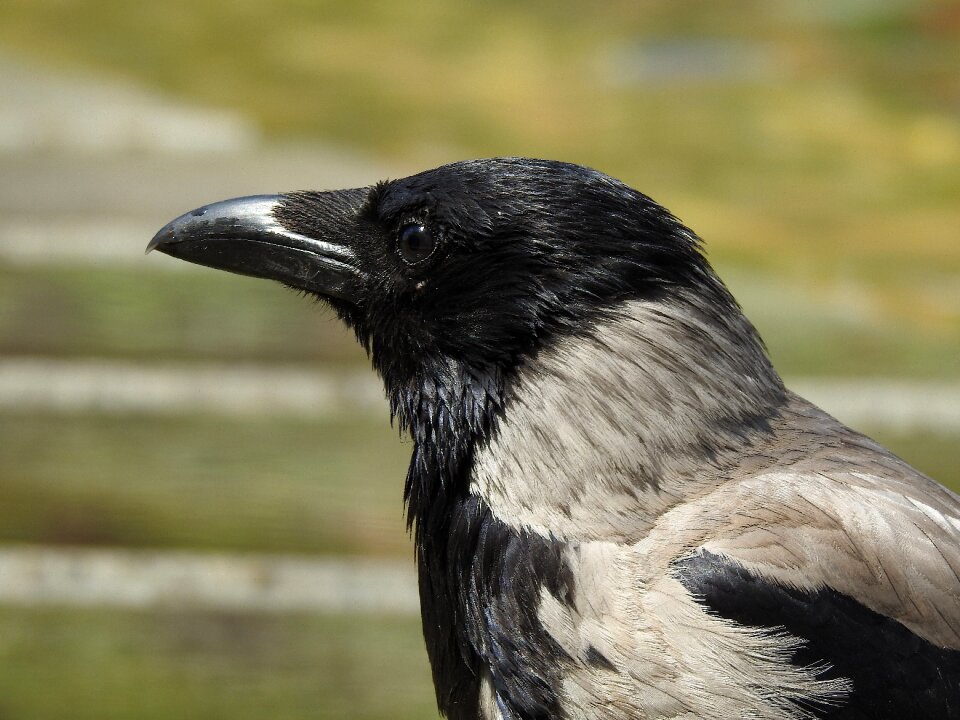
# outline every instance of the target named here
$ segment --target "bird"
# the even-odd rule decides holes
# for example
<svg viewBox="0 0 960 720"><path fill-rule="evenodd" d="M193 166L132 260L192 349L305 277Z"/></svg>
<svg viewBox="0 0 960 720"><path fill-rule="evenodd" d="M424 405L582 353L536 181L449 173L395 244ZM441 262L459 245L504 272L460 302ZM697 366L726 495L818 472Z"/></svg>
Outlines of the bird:
<svg viewBox="0 0 960 720"><path fill-rule="evenodd" d="M403 496L415 550L424 638L440 713L451 720L678 718L785 720L817 718L960 718L960 497L785 387L754 327L708 262L701 238L654 200L601 171L558 161L511 157L462 161L362 188L252 196L209 204L176 218L157 233L147 248L205 266L279 282L327 302L354 332L383 382L393 420L413 441Z"/></svg>

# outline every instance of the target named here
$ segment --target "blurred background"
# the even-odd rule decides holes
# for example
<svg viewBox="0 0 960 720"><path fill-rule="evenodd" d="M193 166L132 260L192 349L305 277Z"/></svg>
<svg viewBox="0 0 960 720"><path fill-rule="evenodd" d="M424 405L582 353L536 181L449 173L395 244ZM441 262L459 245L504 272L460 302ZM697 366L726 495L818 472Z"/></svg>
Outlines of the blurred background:
<svg viewBox="0 0 960 720"><path fill-rule="evenodd" d="M731 2L455 2L180 0L143 4L110 0L4 0L0 5L0 719L63 718L435 718L400 496L409 446L392 428L367 360L327 310L279 287L141 254L152 234L172 217L204 203L241 194L357 186L469 157L512 154L562 159L597 167L652 195L705 238L710 258L760 330L787 383L956 490L960 481L960 3L941 0L830 0Z"/></svg>

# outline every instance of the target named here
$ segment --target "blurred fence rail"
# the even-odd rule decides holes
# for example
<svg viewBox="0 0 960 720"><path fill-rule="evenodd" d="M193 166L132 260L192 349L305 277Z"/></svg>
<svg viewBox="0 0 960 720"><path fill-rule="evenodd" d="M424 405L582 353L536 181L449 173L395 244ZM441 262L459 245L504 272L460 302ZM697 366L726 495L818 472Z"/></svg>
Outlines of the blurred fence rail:
<svg viewBox="0 0 960 720"><path fill-rule="evenodd" d="M83 412L166 413L203 412L230 415L285 414L318 418L358 412L388 412L381 387L369 373L332 374L321 370L250 365L175 364L148 365L105 360L87 360L64 361L45 358L0 359L0 408Z"/></svg>
<svg viewBox="0 0 960 720"><path fill-rule="evenodd" d="M786 382L790 389L826 410L842 421L856 428L881 429L886 431L932 433L950 436L960 431L960 382L928 380L905 380L886 378L840 379L818 378L798 379Z"/></svg>
<svg viewBox="0 0 960 720"><path fill-rule="evenodd" d="M153 365L107 360L58 360L46 358L0 358L0 408L76 412L173 414L199 412L239 416L281 414L312 418L327 418L349 413L380 413L386 418L386 404L380 384L371 372L334 373L305 367L195 363L168 363ZM910 432L950 434L960 431L960 383L950 382L886 379L840 379L819 378L788 381L788 386L854 427Z"/></svg>
<svg viewBox="0 0 960 720"><path fill-rule="evenodd" d="M164 552L108 549L68 549L32 546L0 548L0 603L12 605L47 605L100 606L142 609L198 608L220 610L282 612L301 611L414 614L420 611L413 563L383 560L315 558L285 556Z"/></svg>

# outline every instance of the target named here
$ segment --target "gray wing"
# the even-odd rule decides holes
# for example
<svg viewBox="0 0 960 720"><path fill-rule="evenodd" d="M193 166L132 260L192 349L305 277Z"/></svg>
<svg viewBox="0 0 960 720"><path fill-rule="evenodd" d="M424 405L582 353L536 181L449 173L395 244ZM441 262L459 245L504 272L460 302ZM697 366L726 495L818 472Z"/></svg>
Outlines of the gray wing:
<svg viewBox="0 0 960 720"><path fill-rule="evenodd" d="M846 428L820 410L808 405L791 420L798 432L792 436L797 459L789 465L781 465L731 481L709 496L680 509L686 515L699 514L701 520L690 519L693 528L703 524L702 518L722 514L700 541L686 544L736 560L753 574L786 586L802 589L831 588L858 601L873 611L897 620L925 639L939 646L960 650L960 498L869 439Z"/></svg>
<svg viewBox="0 0 960 720"><path fill-rule="evenodd" d="M842 703L822 705L814 714L823 717L918 718L960 717L960 498L873 443L808 406L798 427L807 449L795 463L730 483L718 493L680 509L690 527L713 526L671 562L671 572L712 615L751 628L780 628L801 641L789 660L796 666L821 666L818 680L845 679L850 687Z"/></svg>

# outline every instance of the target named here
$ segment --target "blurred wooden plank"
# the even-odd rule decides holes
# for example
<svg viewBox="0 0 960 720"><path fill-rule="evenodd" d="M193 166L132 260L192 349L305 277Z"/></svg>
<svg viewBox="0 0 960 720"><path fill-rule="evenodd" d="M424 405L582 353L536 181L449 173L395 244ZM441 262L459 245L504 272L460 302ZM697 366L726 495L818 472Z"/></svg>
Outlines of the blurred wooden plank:
<svg viewBox="0 0 960 720"><path fill-rule="evenodd" d="M108 606L139 609L180 608L276 612L309 611L345 613L414 615L420 611L413 563L364 559L342 559L260 555L203 554L183 552L155 552L113 549L66 549L33 546L0 548L0 603L31 606L44 605Z"/></svg>
<svg viewBox="0 0 960 720"><path fill-rule="evenodd" d="M65 361L46 358L0 359L0 407L73 412L152 413L160 414L202 412L235 415L281 414L317 418L360 413L378 413L386 419L388 409L382 388L372 372L335 374L309 368L253 365L177 364L145 365L104 360L79 360Z"/></svg>
<svg viewBox="0 0 960 720"><path fill-rule="evenodd" d="M284 366L170 363L155 366L103 360L55 360L44 358L0 358L0 407L72 412L165 413L210 412L234 416L275 414L310 417L333 417L346 412L387 413L387 405L377 378L370 372L336 374L309 368ZM887 379L796 378L788 386L854 427L890 429L899 432L929 432L945 434L960 432L960 382Z"/></svg>

